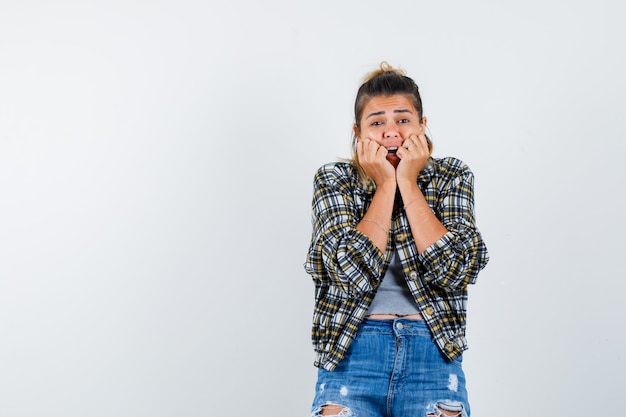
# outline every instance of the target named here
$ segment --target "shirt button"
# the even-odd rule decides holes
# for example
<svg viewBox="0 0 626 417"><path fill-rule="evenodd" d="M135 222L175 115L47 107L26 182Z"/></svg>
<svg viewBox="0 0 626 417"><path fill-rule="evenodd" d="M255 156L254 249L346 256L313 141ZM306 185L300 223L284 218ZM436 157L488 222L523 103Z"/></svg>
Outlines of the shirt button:
<svg viewBox="0 0 626 417"><path fill-rule="evenodd" d="M405 236L404 234L400 234L396 236L396 241L400 243L404 242L405 240Z"/></svg>
<svg viewBox="0 0 626 417"><path fill-rule="evenodd" d="M426 315L431 316L434 314L434 308L431 306L427 306L425 310Z"/></svg>
<svg viewBox="0 0 626 417"><path fill-rule="evenodd" d="M450 343L446 344L445 347L446 351L450 353L454 351L454 346Z"/></svg>
<svg viewBox="0 0 626 417"><path fill-rule="evenodd" d="M412 280L416 280L418 276L416 271L411 271L409 274L409 278Z"/></svg>

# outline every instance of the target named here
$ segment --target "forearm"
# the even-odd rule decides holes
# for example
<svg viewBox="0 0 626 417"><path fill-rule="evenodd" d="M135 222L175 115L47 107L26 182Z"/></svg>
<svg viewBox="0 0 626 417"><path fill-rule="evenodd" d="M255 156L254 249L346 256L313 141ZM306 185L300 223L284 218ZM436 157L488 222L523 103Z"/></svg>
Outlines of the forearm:
<svg viewBox="0 0 626 417"><path fill-rule="evenodd" d="M385 253L388 239L388 233L390 227L396 188L395 182L389 182L389 183L378 186L372 200L370 206L361 221L357 224L356 229L369 237L372 242L377 246L382 253Z"/></svg>
<svg viewBox="0 0 626 417"><path fill-rule="evenodd" d="M447 229L435 215L428 204L423 194L415 182L398 183L410 228L419 253L423 252L429 247L443 237L448 231Z"/></svg>

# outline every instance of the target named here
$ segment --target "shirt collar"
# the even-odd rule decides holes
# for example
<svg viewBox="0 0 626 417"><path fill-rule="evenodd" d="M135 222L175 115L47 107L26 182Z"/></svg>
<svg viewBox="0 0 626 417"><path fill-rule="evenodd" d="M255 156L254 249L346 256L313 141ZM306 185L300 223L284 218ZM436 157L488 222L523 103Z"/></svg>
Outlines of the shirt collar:
<svg viewBox="0 0 626 417"><path fill-rule="evenodd" d="M418 183L426 183L431 181L434 176L435 172L435 165L434 161L432 157L429 157L429 158L426 163L425 166L419 174L417 179Z"/></svg>

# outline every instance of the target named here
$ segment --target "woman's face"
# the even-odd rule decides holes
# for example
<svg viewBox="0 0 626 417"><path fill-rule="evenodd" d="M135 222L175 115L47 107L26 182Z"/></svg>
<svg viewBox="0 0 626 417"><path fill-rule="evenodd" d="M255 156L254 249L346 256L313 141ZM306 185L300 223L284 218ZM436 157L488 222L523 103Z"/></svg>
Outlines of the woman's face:
<svg viewBox="0 0 626 417"><path fill-rule="evenodd" d="M373 141L386 148L389 152L387 159L396 167L400 159L395 155L395 151L412 135L423 135L426 127L426 118L420 119L411 99L403 95L393 95L391 96L381 96L373 97L365 104L360 122L361 129L357 133L357 141L366 138Z"/></svg>

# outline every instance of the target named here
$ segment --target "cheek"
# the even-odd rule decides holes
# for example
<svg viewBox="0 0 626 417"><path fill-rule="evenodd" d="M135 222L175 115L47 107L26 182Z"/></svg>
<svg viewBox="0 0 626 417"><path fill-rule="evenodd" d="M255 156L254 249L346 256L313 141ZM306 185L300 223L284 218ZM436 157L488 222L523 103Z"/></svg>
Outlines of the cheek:
<svg viewBox="0 0 626 417"><path fill-rule="evenodd" d="M419 136L420 135L424 134L425 130L424 125L415 125L408 127L405 129L403 129L402 133L403 137L407 138L412 135L415 134Z"/></svg>
<svg viewBox="0 0 626 417"><path fill-rule="evenodd" d="M402 129L401 130L401 134L404 138L408 138L410 136L414 134L420 135L423 131L421 126L418 126L414 125L412 126L407 126Z"/></svg>
<svg viewBox="0 0 626 417"><path fill-rule="evenodd" d="M361 137L370 138L368 139L374 140L378 142L383 139L382 138L382 129L378 129L367 127L361 129Z"/></svg>

